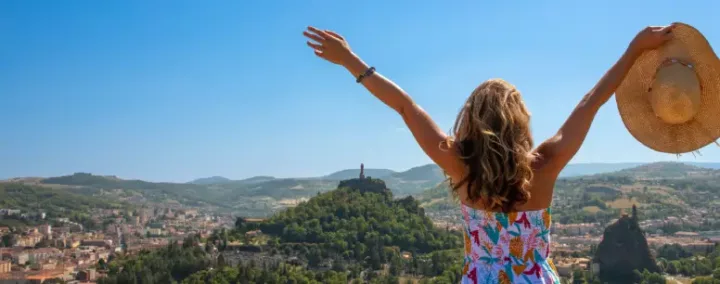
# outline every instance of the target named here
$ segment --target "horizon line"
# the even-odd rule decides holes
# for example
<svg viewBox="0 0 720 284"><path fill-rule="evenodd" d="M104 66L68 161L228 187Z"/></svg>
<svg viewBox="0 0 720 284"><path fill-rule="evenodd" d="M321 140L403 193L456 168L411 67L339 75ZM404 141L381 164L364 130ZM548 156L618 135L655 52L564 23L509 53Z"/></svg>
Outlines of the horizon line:
<svg viewBox="0 0 720 284"><path fill-rule="evenodd" d="M132 181L142 181L156 183L173 183L177 184L190 183L199 179L214 178L216 177L228 179L230 181L240 181L258 177L267 177L280 180L285 179L320 179L342 171L355 170L360 170L359 166L357 169L348 168L332 172L333 173L318 176L302 177L278 177L270 175L258 175L242 178L230 178L218 175L193 178L187 181L176 181L154 180L148 179L126 178L111 174L99 174L86 171L77 171L68 174L51 176L20 176L0 178L0 182L6 182L15 179L32 179L36 178L43 179L57 177L70 176L82 173L98 176L107 177L113 177L121 180ZM695 164L720 164L720 162L694 162L684 161L658 160L660 161L646 162L586 162L570 163L562 170L565 170L568 166L579 165L607 165L630 164L639 164L641 165L659 163L672 163ZM434 163L428 163L422 165L410 167L405 170L395 170L387 168L365 168L365 170L388 170L393 172L391 173L402 173L417 168L431 165L438 166Z"/></svg>

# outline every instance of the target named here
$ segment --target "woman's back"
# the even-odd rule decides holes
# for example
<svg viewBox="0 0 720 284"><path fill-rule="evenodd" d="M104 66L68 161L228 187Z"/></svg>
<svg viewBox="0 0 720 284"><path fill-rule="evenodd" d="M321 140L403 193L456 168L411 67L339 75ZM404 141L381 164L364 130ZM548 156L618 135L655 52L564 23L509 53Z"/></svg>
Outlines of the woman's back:
<svg viewBox="0 0 720 284"><path fill-rule="evenodd" d="M493 212L472 208L463 204L461 208L464 230L463 229L465 253L462 275L462 283L560 283L560 279L550 258L550 235L551 217L549 208L538 210L506 213L500 212Z"/></svg>

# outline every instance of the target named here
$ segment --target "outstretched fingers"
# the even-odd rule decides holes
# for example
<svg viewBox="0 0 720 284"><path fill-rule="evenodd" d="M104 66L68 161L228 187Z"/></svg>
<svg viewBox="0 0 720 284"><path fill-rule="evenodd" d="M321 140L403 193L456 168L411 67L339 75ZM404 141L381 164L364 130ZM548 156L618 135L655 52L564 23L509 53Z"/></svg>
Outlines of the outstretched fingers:
<svg viewBox="0 0 720 284"><path fill-rule="evenodd" d="M310 41L307 41L307 45L315 50L320 51L322 51L324 47L320 44L317 44Z"/></svg>
<svg viewBox="0 0 720 284"><path fill-rule="evenodd" d="M305 43L314 51L315 55L336 64L341 64L343 60L350 57L352 53L344 38L337 33L329 30L323 30L310 26L308 26L304 32L303 30L303 35L309 40Z"/></svg>
<svg viewBox="0 0 720 284"><path fill-rule="evenodd" d="M323 30L320 30L314 27L310 26L309 25L308 30L324 39L328 39L333 36L330 35L330 34Z"/></svg>
<svg viewBox="0 0 720 284"><path fill-rule="evenodd" d="M322 45L313 43L309 41L308 40L307 45L312 48L316 56L317 55L319 57L324 58L323 53L324 48Z"/></svg>
<svg viewBox="0 0 720 284"><path fill-rule="evenodd" d="M304 36L305 36L313 41L307 41L307 45L313 49L316 56L321 57L319 58L324 58L324 54L323 52L324 48L323 44L329 39L333 37L342 38L336 34L332 32L328 32L312 27L308 27L307 30L303 32Z"/></svg>
<svg viewBox="0 0 720 284"><path fill-rule="evenodd" d="M325 40L326 39L316 34L315 34L305 31L304 30L303 35L306 37L315 41L319 43L323 43Z"/></svg>

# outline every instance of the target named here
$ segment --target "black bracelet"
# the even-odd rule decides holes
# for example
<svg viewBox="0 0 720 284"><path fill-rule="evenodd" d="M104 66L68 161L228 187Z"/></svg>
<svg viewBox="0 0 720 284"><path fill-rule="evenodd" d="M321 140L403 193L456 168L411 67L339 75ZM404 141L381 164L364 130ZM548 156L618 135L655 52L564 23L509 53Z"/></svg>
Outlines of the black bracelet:
<svg viewBox="0 0 720 284"><path fill-rule="evenodd" d="M357 78L356 83L361 83L363 79L371 75L375 72L375 67L371 67L367 70Z"/></svg>

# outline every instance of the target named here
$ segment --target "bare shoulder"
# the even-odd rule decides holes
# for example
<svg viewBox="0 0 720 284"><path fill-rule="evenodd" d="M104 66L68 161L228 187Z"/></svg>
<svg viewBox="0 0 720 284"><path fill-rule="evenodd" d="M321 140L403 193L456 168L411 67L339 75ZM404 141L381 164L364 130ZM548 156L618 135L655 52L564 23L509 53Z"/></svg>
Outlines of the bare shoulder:
<svg viewBox="0 0 720 284"><path fill-rule="evenodd" d="M533 169L533 178L529 188L531 195L531 197L524 207L528 207L530 209L542 209L551 206L555 183L558 177L558 173L553 166L553 164L548 161L548 158L541 153L537 153L534 161L532 165Z"/></svg>
<svg viewBox="0 0 720 284"><path fill-rule="evenodd" d="M467 168L465 165L459 152L459 148L455 141L450 139L446 139L440 143L438 148L444 157L445 164L438 164L445 173L450 179L450 181L454 183L458 183L462 181L466 177L467 173Z"/></svg>

